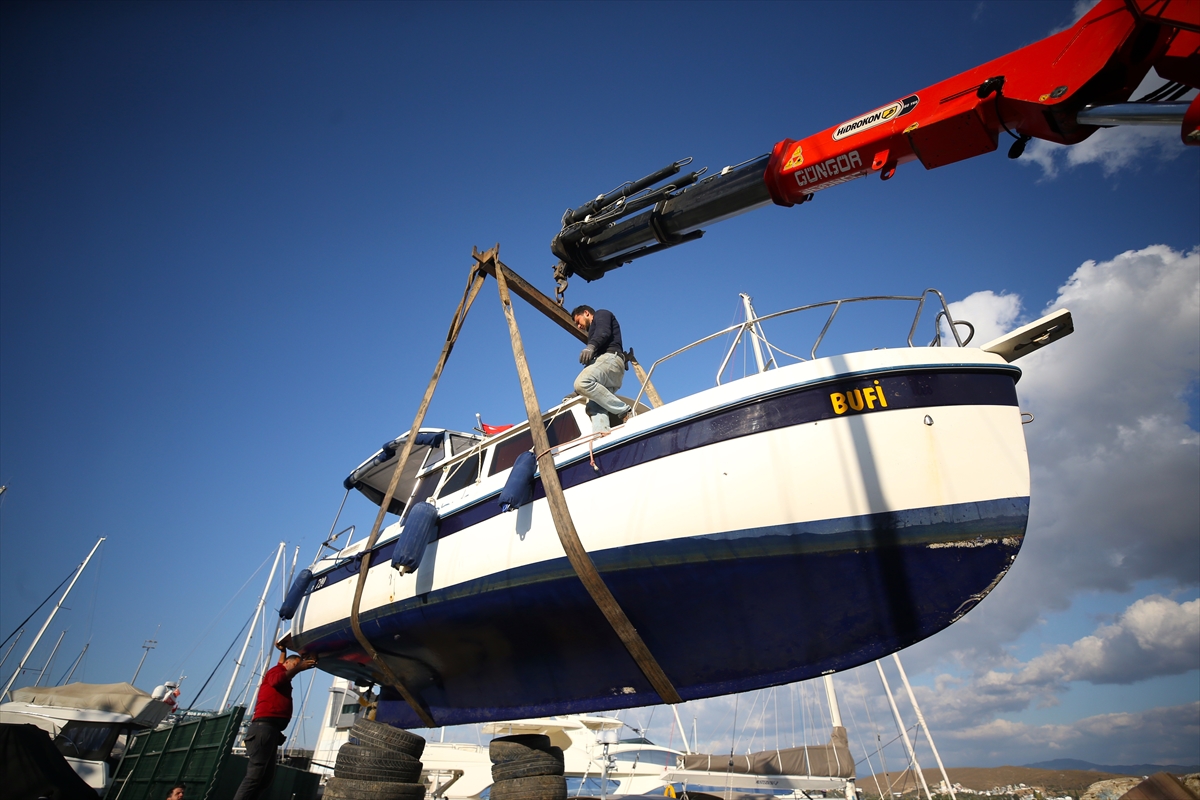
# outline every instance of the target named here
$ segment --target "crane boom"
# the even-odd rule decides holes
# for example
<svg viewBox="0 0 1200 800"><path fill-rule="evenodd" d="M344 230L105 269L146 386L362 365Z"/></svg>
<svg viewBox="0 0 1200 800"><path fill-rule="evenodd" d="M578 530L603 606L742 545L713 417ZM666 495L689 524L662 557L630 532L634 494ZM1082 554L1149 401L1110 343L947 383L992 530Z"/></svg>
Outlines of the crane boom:
<svg viewBox="0 0 1200 800"><path fill-rule="evenodd" d="M1170 102L1191 88L1200 88L1200 0L1103 0L1070 28L800 140L782 139L766 154L702 179L703 169L675 179L686 159L567 212L550 248L561 260L554 270L561 281L575 274L589 281L642 256L701 237L708 225L771 203L790 207L811 200L816 192L874 173L888 181L899 166L916 160L929 170L995 151L1004 131L1013 137L1009 157L1018 158L1031 138L1069 145L1082 142L1102 126L1114 124L1180 124L1184 145L1200 145L1200 96L1189 103ZM1136 103L1126 102L1152 68L1170 84Z"/></svg>

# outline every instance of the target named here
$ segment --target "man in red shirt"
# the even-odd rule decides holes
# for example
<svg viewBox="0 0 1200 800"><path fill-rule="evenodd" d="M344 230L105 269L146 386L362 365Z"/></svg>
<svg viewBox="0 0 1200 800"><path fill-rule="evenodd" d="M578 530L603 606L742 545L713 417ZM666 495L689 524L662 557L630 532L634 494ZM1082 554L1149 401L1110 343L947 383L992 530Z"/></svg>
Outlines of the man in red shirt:
<svg viewBox="0 0 1200 800"><path fill-rule="evenodd" d="M244 742L249 763L245 777L233 800L257 800L265 794L272 780L276 764L276 750L285 738L283 734L290 720L293 710L291 681L296 674L316 666L317 660L314 656L288 655L286 644L290 637L276 645L280 652L279 662L267 672L260 687L252 721L247 731Z"/></svg>

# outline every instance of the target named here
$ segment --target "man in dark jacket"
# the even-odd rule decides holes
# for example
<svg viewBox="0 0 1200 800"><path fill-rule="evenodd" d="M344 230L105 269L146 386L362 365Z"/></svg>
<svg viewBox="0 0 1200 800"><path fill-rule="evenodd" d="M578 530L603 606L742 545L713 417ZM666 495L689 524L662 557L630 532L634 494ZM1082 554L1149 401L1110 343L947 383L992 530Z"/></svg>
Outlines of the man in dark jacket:
<svg viewBox="0 0 1200 800"><path fill-rule="evenodd" d="M286 645L291 635L276 645L280 652L279 662L267 671L260 687L252 721L247 731L244 742L249 763L246 774L233 800L256 800L266 794L275 772L277 748L284 740L283 732L289 723L293 710L291 681L296 674L316 666L317 660L314 656L288 655Z"/></svg>
<svg viewBox="0 0 1200 800"><path fill-rule="evenodd" d="M575 392L589 400L586 409L592 420L593 432L608 431L611 424L610 416L623 422L632 411L631 407L613 394L622 384L625 367L620 327L614 315L606 309L597 310L582 304L571 311L577 327L588 334L588 343L578 358L584 367L574 383Z"/></svg>

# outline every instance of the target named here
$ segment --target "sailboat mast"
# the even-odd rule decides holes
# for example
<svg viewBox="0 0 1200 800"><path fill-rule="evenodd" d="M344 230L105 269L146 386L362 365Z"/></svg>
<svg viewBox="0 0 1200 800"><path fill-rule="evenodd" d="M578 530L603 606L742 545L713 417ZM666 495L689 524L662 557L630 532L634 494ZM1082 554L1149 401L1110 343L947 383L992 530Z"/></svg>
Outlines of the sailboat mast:
<svg viewBox="0 0 1200 800"><path fill-rule="evenodd" d="M74 663L62 684L68 684L76 669L82 661L90 645L90 642L84 644L84 647Z"/></svg>
<svg viewBox="0 0 1200 800"><path fill-rule="evenodd" d="M286 579L281 581L281 605L286 599L286 595L294 576L300 546L296 546L290 570ZM259 672L264 675L270 667L270 662L275 650L264 647L263 661ZM272 645L279 640L279 630L283 619L276 615L275 629L271 639ZM256 703L261 684L256 684L248 708L253 709Z"/></svg>
<svg viewBox="0 0 1200 800"><path fill-rule="evenodd" d="M909 698L917 717L918 723L924 731L929 743L942 777L953 800L956 800L956 796L937 749L930 731L926 723L915 697L905 671L897 654L893 652L892 656L898 669Z"/></svg>
<svg viewBox="0 0 1200 800"><path fill-rule="evenodd" d="M78 579L82 574L90 560L106 538L102 536L94 546L57 603L23 657L20 663L0 693L0 699L6 696L20 674L23 670L27 661L39 642L42 636L48 628Z"/></svg>
<svg viewBox="0 0 1200 800"><path fill-rule="evenodd" d="M832 679L832 675L828 674L822 676L826 692L831 718L831 722L834 727L844 727Z"/></svg>
<svg viewBox="0 0 1200 800"><path fill-rule="evenodd" d="M671 706L673 712L675 717L676 724L680 732L680 734L684 747L685 753L691 754L691 750L683 727L678 712L678 705L676 704Z"/></svg>
<svg viewBox="0 0 1200 800"><path fill-rule="evenodd" d="M34 687L39 686L41 681L45 674L52 664L55 656L67 631L63 629L46 663L43 667L34 683Z"/></svg>
<svg viewBox="0 0 1200 800"><path fill-rule="evenodd" d="M255 627L265 604L266 598L285 549L285 543L281 542L278 547L272 568L248 630L247 635L235 664L232 676L219 706L219 710L224 710L234 686L250 642L253 637Z"/></svg>
<svg viewBox="0 0 1200 800"><path fill-rule="evenodd" d="M747 325L747 332L750 338L757 366L758 372L761 373L766 371L766 367L758 335L757 324L751 321L755 319L755 313L753 309L750 296L744 292L739 294L742 299Z"/></svg>
<svg viewBox="0 0 1200 800"><path fill-rule="evenodd" d="M24 631L22 627L17 633L13 641L10 645L3 658L0 658L0 668L2 668L3 664L11 653L23 634Z"/></svg>
<svg viewBox="0 0 1200 800"><path fill-rule="evenodd" d="M885 690L892 711L908 755L911 767L916 774L919 784L924 791L927 800L933 800L921 770L917 762L915 751L897 707L891 690L881 666L881 662L877 660L875 663Z"/></svg>

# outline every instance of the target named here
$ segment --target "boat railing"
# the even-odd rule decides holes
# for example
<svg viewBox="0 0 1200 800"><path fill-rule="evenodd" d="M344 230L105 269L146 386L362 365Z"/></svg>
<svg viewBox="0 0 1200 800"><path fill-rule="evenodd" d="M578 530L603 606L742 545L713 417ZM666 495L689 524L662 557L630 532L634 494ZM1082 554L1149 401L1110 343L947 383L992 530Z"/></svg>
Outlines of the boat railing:
<svg viewBox="0 0 1200 800"><path fill-rule="evenodd" d="M817 359L817 351L841 309L846 305L878 301L903 301L916 303L917 308L906 340L908 347L916 346L913 341L928 297L933 294L941 306L934 320L934 336L928 346L942 346L941 324L944 319L957 347L965 347L974 336L974 329L970 322L954 319L944 295L936 288L928 288L919 295L875 295L839 299L810 304L762 315L753 315L742 321L682 347L656 360L647 372L643 385L635 400L635 405L642 400L646 385L650 384L656 370L662 364L696 347L736 332L738 340L747 335L755 337L772 351L800 362ZM761 332L761 322L820 308L831 308L829 315L811 348L808 358L792 354L766 341ZM717 385L721 385L721 378L733 353L732 347L720 365L716 378ZM968 326L969 332L964 341L957 330L960 325Z"/></svg>

